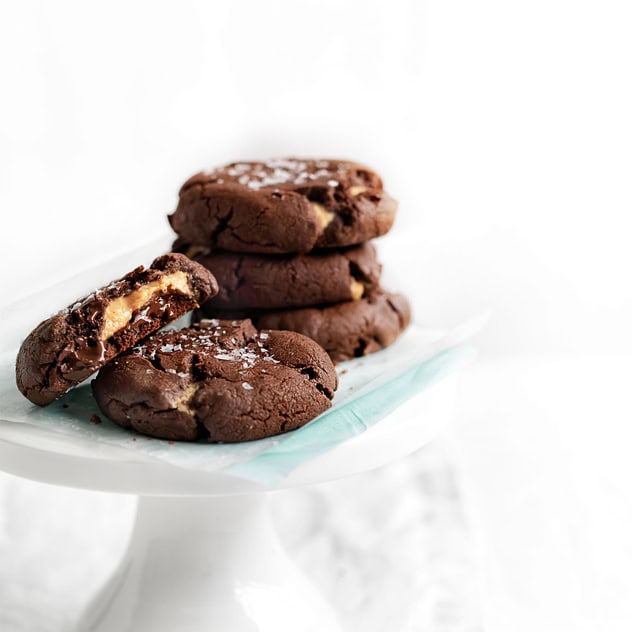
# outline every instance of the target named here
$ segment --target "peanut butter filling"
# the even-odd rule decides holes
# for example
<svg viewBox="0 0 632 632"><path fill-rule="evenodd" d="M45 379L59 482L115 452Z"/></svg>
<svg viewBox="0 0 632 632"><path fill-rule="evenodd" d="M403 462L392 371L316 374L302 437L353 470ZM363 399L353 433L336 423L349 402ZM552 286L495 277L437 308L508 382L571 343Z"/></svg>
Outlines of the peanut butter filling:
<svg viewBox="0 0 632 632"><path fill-rule="evenodd" d="M209 248L203 246L193 245L189 245L184 253L188 258L192 259L199 255L205 255L210 252Z"/></svg>
<svg viewBox="0 0 632 632"><path fill-rule="evenodd" d="M356 185L349 188L349 194L352 196L356 196L368 190L368 187L361 185Z"/></svg>
<svg viewBox="0 0 632 632"><path fill-rule="evenodd" d="M191 293L187 274L181 270L151 282L126 295L114 299L107 307L104 313L104 322L98 339L105 341L129 324L134 312L146 305L151 299L159 295L175 291L190 297Z"/></svg>
<svg viewBox="0 0 632 632"><path fill-rule="evenodd" d="M197 384L189 384L178 398L176 402L175 408L179 411L183 412L193 417L195 414L194 410L190 406L190 402L194 395L197 390Z"/></svg>
<svg viewBox="0 0 632 632"><path fill-rule="evenodd" d="M333 212L327 210L323 205L316 203L312 202L311 205L315 212L318 221L323 229L327 227L331 222L335 215Z"/></svg>
<svg viewBox="0 0 632 632"><path fill-rule="evenodd" d="M364 285L353 277L352 278L350 286L350 289L352 300L359 300L363 296L364 290Z"/></svg>

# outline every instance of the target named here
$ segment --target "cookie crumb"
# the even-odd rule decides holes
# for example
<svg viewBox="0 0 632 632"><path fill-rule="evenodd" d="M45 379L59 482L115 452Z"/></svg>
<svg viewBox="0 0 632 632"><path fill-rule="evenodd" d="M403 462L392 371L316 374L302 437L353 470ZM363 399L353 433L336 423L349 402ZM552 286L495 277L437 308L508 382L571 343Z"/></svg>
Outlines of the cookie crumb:
<svg viewBox="0 0 632 632"><path fill-rule="evenodd" d="M69 408L69 405L65 403L64 404L63 402L62 407L65 409Z"/></svg>
<svg viewBox="0 0 632 632"><path fill-rule="evenodd" d="M172 440L169 440L168 443L169 445L173 445L176 443Z"/></svg>
<svg viewBox="0 0 632 632"><path fill-rule="evenodd" d="M93 414L90 418L90 422L96 425L98 425L102 423L102 421L100 417L96 414Z"/></svg>

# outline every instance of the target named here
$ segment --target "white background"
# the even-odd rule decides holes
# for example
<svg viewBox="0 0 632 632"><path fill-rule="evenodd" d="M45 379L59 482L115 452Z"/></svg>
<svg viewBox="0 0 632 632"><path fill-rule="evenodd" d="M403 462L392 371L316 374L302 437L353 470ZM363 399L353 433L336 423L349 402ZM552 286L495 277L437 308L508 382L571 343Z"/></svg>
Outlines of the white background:
<svg viewBox="0 0 632 632"><path fill-rule="evenodd" d="M5 303L167 232L166 216L175 206L179 184L195 171L231 160L286 155L348 157L375 166L401 204L396 229L381 243L386 280L411 295L418 323L445 327L489 307L493 318L477 340L479 363L466 374L455 432L474 528L480 541L483 606L488 630L625 630L632 626L628 569L632 567L632 469L630 465L632 354L631 212L632 132L632 11L628 2L532 1L357 2L243 0L239 2L4 3L0 11L0 197L4 237L0 257Z"/></svg>

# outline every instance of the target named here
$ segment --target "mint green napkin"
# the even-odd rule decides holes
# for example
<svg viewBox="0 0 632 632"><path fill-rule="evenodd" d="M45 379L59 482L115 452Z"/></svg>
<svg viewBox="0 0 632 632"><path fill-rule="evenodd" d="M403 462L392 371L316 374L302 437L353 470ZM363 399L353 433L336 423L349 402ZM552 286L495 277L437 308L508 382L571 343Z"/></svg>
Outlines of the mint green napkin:
<svg viewBox="0 0 632 632"><path fill-rule="evenodd" d="M287 435L274 446L250 459L229 467L225 471L232 475L266 484L275 484L287 477L295 468L318 455L363 432L395 410L398 406L452 372L461 367L473 357L474 353L470 347L457 347L442 351L402 373L396 375L382 384L343 404L331 409L309 424Z"/></svg>

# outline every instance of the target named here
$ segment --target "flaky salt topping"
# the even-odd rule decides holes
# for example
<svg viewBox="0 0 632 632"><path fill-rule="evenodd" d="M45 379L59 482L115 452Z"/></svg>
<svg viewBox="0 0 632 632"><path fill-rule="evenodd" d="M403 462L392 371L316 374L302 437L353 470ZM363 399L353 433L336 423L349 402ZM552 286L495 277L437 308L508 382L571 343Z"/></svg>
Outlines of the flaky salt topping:
<svg viewBox="0 0 632 632"><path fill-rule="evenodd" d="M273 159L262 163L235 163L227 167L214 170L207 174L210 177L217 176L215 182L221 185L224 181L222 175L226 175L240 184L253 190L257 190L267 187L273 187L285 184L300 185L308 184L317 181L325 181L328 186L333 187L339 186L339 182L336 178L337 174L341 174L347 169L344 163L336 164L326 160L309 161L290 159Z"/></svg>
<svg viewBox="0 0 632 632"><path fill-rule="evenodd" d="M170 353L182 351L196 351L203 350L210 353L217 360L240 363L242 368L246 369L254 367L258 360L278 364L280 360L276 360L262 341L268 339L268 333L255 334L255 338L246 346L226 349L219 341L219 337L227 335L227 330L219 325L213 328L198 330L191 334L181 334L175 344L171 343L160 344L160 336L153 337L152 344L137 345L131 350L135 355L144 356L148 353L151 360L155 359L157 353ZM231 338L231 343L236 344L236 338Z"/></svg>

